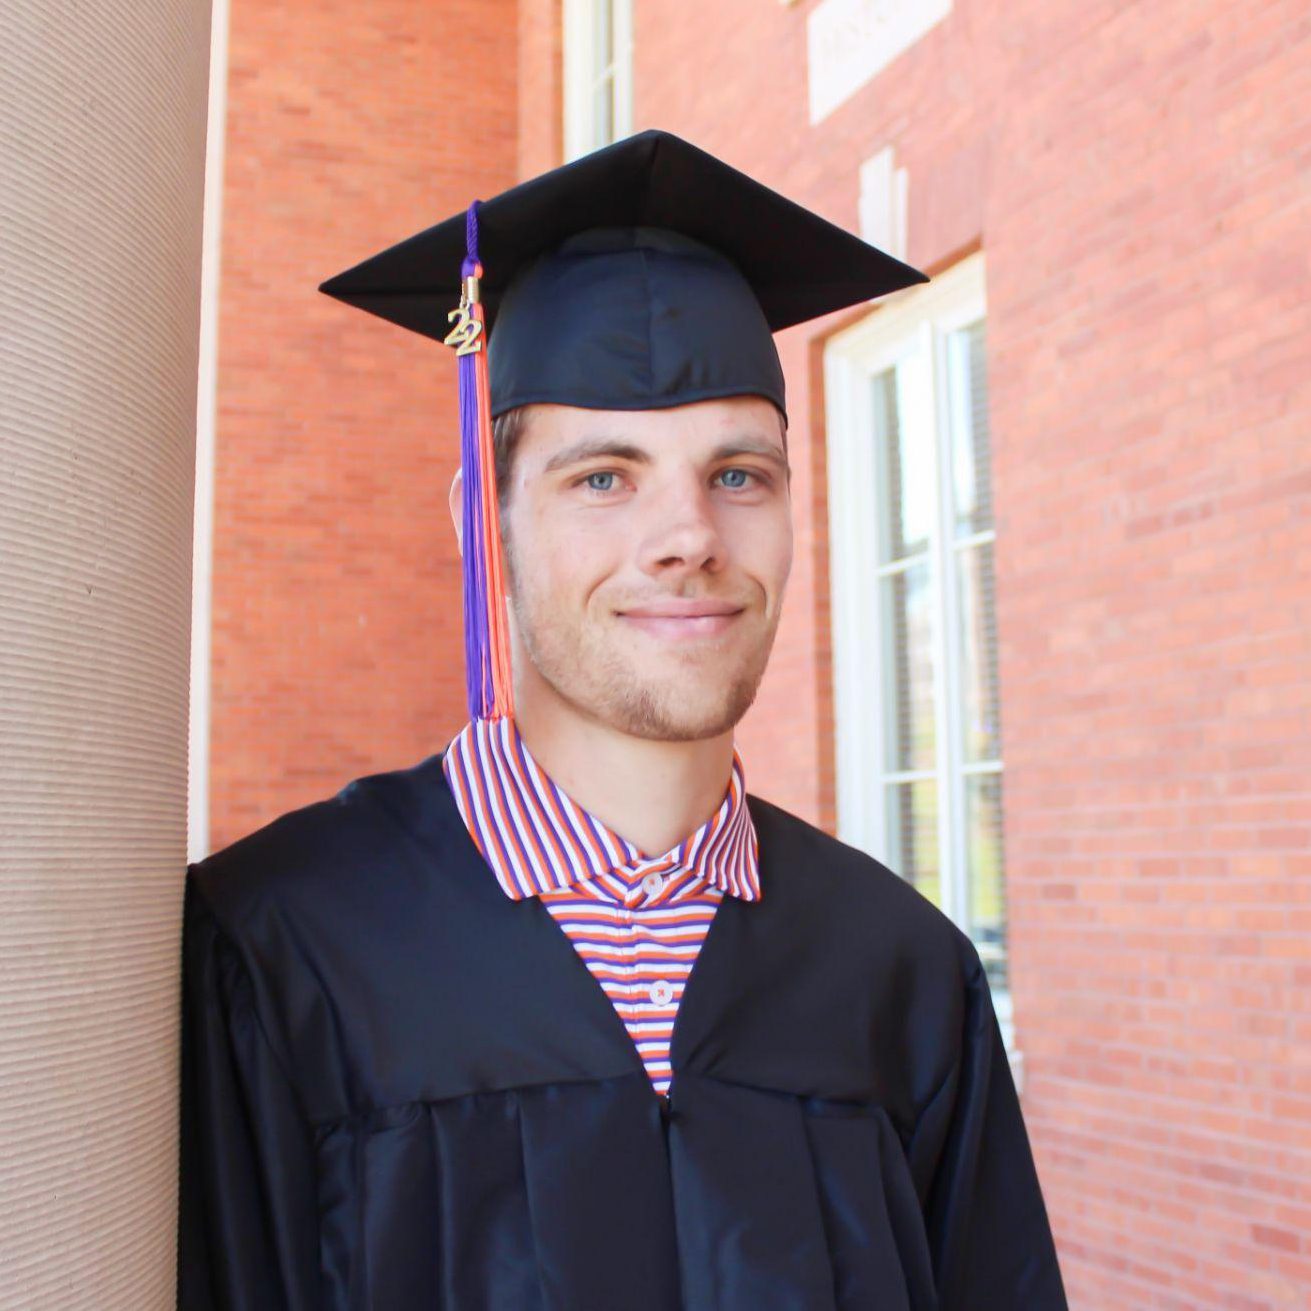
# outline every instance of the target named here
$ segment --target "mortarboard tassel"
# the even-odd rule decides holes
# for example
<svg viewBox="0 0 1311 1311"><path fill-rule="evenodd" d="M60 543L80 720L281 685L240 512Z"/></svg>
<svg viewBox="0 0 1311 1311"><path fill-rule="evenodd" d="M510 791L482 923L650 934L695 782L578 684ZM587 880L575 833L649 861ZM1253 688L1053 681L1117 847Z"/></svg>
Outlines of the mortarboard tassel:
<svg viewBox="0 0 1311 1311"><path fill-rule="evenodd" d="M503 561L493 445L484 313L478 283L484 271L478 255L477 209L480 203L477 199L468 208L466 219L466 257L462 266L462 293L459 307L449 312L448 319L457 321L443 342L456 348L463 480L463 563L466 684L470 719L487 721L514 715Z"/></svg>

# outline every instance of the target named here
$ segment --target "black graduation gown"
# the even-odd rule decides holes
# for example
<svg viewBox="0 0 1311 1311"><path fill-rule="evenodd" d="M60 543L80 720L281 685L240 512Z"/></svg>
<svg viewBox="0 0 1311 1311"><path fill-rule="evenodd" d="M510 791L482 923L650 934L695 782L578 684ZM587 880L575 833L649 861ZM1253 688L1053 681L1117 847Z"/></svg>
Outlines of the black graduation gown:
<svg viewBox="0 0 1311 1311"><path fill-rule="evenodd" d="M188 868L185 893L178 1305L186 1311L956 1311L979 1308L1063 1311L1066 1303L1049 1223L985 975L968 937L886 866L751 793L747 798L760 840L762 900L723 897L687 982L672 1037L670 1103L664 1107L616 1010L559 925L538 898L508 899L471 841L435 755L413 766L357 779L332 798L293 811Z"/></svg>

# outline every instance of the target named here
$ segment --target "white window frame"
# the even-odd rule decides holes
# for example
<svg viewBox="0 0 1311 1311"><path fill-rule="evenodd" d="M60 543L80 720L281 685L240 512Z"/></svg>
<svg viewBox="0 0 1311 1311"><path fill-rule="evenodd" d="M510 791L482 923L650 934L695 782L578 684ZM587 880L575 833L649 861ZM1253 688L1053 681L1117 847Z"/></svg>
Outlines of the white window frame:
<svg viewBox="0 0 1311 1311"><path fill-rule="evenodd" d="M954 636L961 620L952 552L963 543L948 540L941 527L951 522L951 467L948 460L946 336L986 316L984 255L978 251L929 282L883 297L864 319L830 338L825 347L826 424L838 836L893 868L884 799L886 747L883 690L887 685L879 610L869 581L879 574L879 515L872 377L910 355L918 362L905 379L909 404L901 418L908 440L931 450L937 502L929 548L936 603L933 640L936 757L933 771L939 787L938 834L944 912L963 925L968 893L964 789L954 783L952 765L963 757ZM1010 989L997 989L992 997L1017 1081L1021 1081L1022 1057L1015 1047ZM996 534L991 528L969 541L991 541ZM1001 772L1001 762L976 771Z"/></svg>
<svg viewBox="0 0 1311 1311"><path fill-rule="evenodd" d="M226 93L229 56L230 0L213 0L211 11L210 66L203 208L194 498L189 713L188 833L187 860L196 863L210 853L209 769L212 653L212 573L213 561L218 340L221 238L226 124Z"/></svg>
<svg viewBox="0 0 1311 1311"><path fill-rule="evenodd" d="M565 163L615 140L619 140L632 134L632 0L563 0L564 138ZM595 112L594 93L597 83L612 71L613 75L612 107L614 135L607 140L600 139ZM599 5L609 5L612 15L613 66L600 67L595 44L596 13Z"/></svg>

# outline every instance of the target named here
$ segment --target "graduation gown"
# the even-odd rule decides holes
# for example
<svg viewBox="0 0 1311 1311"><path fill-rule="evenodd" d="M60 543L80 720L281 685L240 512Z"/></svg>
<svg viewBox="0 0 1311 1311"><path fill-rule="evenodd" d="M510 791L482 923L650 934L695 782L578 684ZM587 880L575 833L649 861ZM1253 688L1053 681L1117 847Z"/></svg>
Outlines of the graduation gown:
<svg viewBox="0 0 1311 1311"><path fill-rule="evenodd" d="M358 778L334 797L290 812L186 870L184 925L178 1306L185 1311L856 1311L1065 1310L1066 1303L1049 1223L985 975L970 939L909 884L874 859L748 792L760 845L762 900L723 897L689 976L672 1033L669 1102L657 1096L634 1042L604 991L539 898L508 899L475 848L435 755L411 767Z"/></svg>

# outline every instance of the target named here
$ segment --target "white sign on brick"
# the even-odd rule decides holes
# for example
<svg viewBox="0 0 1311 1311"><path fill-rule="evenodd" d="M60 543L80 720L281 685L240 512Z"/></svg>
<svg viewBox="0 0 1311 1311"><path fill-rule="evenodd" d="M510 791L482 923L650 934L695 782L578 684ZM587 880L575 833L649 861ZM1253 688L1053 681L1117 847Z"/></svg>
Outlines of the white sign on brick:
<svg viewBox="0 0 1311 1311"><path fill-rule="evenodd" d="M808 14L807 27L810 123L816 123L832 111L951 11L951 0L823 0Z"/></svg>

